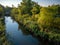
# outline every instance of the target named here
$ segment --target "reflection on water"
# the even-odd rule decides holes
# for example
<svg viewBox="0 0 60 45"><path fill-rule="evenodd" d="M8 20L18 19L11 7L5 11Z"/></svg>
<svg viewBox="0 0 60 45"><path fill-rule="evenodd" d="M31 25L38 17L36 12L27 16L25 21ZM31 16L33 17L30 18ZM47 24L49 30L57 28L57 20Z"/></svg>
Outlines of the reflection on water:
<svg viewBox="0 0 60 45"><path fill-rule="evenodd" d="M32 37L33 36L28 33L25 30L23 31L24 30L18 29L19 27L18 23L12 19L11 19L11 17L5 17L6 33L7 34L7 38L10 42L12 42L13 45L38 45L39 44L39 41L36 38ZM28 35L25 34L27 33ZM26 32L26 33L25 32Z"/></svg>

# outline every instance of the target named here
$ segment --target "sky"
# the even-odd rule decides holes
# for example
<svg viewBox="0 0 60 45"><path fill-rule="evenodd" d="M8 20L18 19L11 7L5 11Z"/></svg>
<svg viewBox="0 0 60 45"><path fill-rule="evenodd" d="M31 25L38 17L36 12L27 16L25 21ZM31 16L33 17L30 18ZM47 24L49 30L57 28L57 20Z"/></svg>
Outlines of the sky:
<svg viewBox="0 0 60 45"><path fill-rule="evenodd" d="M46 6L54 4L60 4L60 0L31 0L37 2L38 4L42 6ZM0 4L5 5L3 6L8 6L12 7L12 3L16 8L18 5L18 3L19 5L22 0L0 0Z"/></svg>

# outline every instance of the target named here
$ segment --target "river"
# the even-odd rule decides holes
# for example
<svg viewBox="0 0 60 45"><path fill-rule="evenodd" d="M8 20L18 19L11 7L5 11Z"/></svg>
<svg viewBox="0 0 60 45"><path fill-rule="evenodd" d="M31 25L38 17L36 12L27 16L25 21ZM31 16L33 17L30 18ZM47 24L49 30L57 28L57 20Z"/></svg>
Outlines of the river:
<svg viewBox="0 0 60 45"><path fill-rule="evenodd" d="M39 45L40 43L37 38L33 37L31 34L27 34L23 31L21 30L23 29L19 29L19 24L10 17L6 17L5 15L5 22L6 30L6 34L7 36L6 37L8 41L12 43L12 45Z"/></svg>

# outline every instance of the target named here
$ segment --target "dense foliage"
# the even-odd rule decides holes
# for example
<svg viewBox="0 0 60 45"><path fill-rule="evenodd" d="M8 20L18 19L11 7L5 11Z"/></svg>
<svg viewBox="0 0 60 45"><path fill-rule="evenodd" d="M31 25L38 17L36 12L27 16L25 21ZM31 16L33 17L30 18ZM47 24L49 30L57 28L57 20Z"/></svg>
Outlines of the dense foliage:
<svg viewBox="0 0 60 45"><path fill-rule="evenodd" d="M21 5L20 4L17 9L15 6L11 11L11 15L14 19L20 23L21 23L27 28L31 30L28 30L32 32L36 35L41 35L39 36L44 37L46 35L50 36L49 37L49 39L53 39L54 38L56 40L60 40L60 5L53 5L46 7L42 7L38 5L39 4L35 2L30 0L25 0L27 1L23 0L22 0ZM47 38L47 37L46 36L46 38Z"/></svg>
<svg viewBox="0 0 60 45"><path fill-rule="evenodd" d="M9 45L11 44L7 41L5 33L5 24L3 16L2 19L0 16L0 45Z"/></svg>
<svg viewBox="0 0 60 45"><path fill-rule="evenodd" d="M0 18L3 14L4 16L4 11L3 6L0 5Z"/></svg>
<svg viewBox="0 0 60 45"><path fill-rule="evenodd" d="M32 32L37 36L38 35L45 38L46 37L47 39L46 35L48 35L48 37L51 41L51 39L60 41L60 5L52 5L47 7L43 7L41 6L37 3L31 0L22 0L21 4L18 5L18 7L15 7L13 6L10 11L8 6L8 9L6 6L6 11L12 12L11 13L11 17L13 18L18 22L22 24L23 24L26 29L30 29L28 31ZM0 6L0 18L1 16L1 15L5 14L4 13L3 7ZM2 24L1 23L1 25L2 25Z"/></svg>

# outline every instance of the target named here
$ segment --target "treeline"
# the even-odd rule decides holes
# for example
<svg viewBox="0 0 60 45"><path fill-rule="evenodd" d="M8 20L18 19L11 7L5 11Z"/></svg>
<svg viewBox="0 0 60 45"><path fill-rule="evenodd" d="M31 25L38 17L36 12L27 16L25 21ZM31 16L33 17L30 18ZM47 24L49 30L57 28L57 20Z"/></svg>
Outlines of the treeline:
<svg viewBox="0 0 60 45"><path fill-rule="evenodd" d="M6 6L5 8L4 6L0 4L0 17L2 17L8 15L9 17L10 12L12 8L13 7Z"/></svg>
<svg viewBox="0 0 60 45"><path fill-rule="evenodd" d="M4 15L5 17L5 12L8 10L5 10L9 8L8 6L8 8L1 5L0 6L0 45L11 45L11 43L7 40L6 35L7 37L6 32L5 21Z"/></svg>
<svg viewBox="0 0 60 45"><path fill-rule="evenodd" d="M11 15L14 19L20 23L21 23L28 29L30 29L28 30L32 32L36 35L38 35L42 37L45 37L51 40L54 39L52 40L56 40L60 41L60 5L52 5L47 7L43 7L41 6L37 3L31 0L22 0L21 4L19 4L17 8L13 6L11 11ZM44 36L46 35L49 37Z"/></svg>

